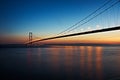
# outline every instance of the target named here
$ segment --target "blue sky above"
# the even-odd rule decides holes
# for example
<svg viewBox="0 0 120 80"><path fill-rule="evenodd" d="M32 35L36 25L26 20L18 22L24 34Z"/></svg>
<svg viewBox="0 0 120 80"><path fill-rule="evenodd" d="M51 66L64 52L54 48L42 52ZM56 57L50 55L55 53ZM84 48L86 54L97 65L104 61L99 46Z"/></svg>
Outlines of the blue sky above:
<svg viewBox="0 0 120 80"><path fill-rule="evenodd" d="M20 35L27 36L30 31L37 36L49 36L49 35L53 36L64 30L82 19L95 10L105 2L107 0L0 0L0 7L2 15L1 13L0 17L0 31L2 35ZM89 27L94 27L98 24L99 25L103 25L94 22L94 24L93 25L90 23L87 25L91 24L92 26ZM113 15L111 12L110 16Z"/></svg>

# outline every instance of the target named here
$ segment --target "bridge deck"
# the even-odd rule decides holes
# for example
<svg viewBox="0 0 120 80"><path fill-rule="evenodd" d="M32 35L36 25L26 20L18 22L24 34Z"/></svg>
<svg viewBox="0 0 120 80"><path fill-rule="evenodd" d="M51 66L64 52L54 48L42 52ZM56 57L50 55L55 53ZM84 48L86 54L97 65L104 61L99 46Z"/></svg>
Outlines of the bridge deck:
<svg viewBox="0 0 120 80"><path fill-rule="evenodd" d="M54 39L67 37L81 35L90 34L94 33L105 32L109 31L120 30L120 26L115 27L109 28L108 28L96 30L83 32L71 34L59 36L47 38L42 39L29 42L26 44L38 42L41 41L49 40Z"/></svg>

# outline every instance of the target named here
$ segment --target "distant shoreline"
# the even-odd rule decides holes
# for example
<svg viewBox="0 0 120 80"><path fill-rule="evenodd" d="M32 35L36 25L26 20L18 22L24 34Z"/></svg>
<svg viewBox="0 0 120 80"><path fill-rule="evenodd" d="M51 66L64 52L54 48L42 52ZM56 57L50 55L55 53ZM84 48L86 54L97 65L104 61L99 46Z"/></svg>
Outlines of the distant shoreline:
<svg viewBox="0 0 120 80"><path fill-rule="evenodd" d="M114 46L112 47L116 46L120 46L120 44L101 44L87 43L80 43L76 44L48 44L38 45L34 45L30 46L23 44L0 44L0 48L45 48L49 47L62 46L108 46L106 47L111 46L109 47Z"/></svg>

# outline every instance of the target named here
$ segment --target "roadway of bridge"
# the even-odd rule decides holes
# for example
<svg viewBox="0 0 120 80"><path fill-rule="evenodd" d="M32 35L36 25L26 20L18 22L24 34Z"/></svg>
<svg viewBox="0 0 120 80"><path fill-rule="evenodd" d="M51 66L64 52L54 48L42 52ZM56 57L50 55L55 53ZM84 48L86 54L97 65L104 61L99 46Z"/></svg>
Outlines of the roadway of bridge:
<svg viewBox="0 0 120 80"><path fill-rule="evenodd" d="M59 36L47 38L37 40L29 42L27 42L27 44L32 43L38 42L42 41L55 39L60 38L62 38L74 36L82 35L96 33L105 32L109 31L120 30L120 26L115 27L107 28L95 30L83 32L70 34Z"/></svg>

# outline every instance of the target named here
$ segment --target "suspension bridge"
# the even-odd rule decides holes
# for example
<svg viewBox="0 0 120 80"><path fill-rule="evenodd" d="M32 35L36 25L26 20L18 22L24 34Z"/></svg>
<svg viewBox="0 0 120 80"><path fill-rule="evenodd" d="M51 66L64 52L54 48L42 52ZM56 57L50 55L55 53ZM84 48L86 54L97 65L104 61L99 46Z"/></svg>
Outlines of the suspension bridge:
<svg viewBox="0 0 120 80"><path fill-rule="evenodd" d="M120 0L112 1L114 0L109 0L107 1L105 0L105 3L94 11L84 18L76 23L65 30L57 34L56 36L47 38L39 39L35 40L31 38L34 38L32 36L32 32L29 32L29 41L24 44L31 44L42 41L50 40L55 39L68 37L82 35L90 34L97 33L106 32L111 31L120 30L120 28L119 23L116 23L118 24L110 27L110 23L111 22L107 23L109 26L101 29L93 29L81 32L69 33L70 32L80 27L84 26L84 25L89 23L91 21L99 17L102 17L99 15L103 15L105 12L110 11L111 8L115 8L113 9L118 8L115 10L117 10L115 15L117 19L117 20L114 21L117 22L119 22L119 18L118 20L119 16L118 18L119 14ZM109 20L108 18L108 20L106 19L108 22ZM66 33L68 34L65 34Z"/></svg>

